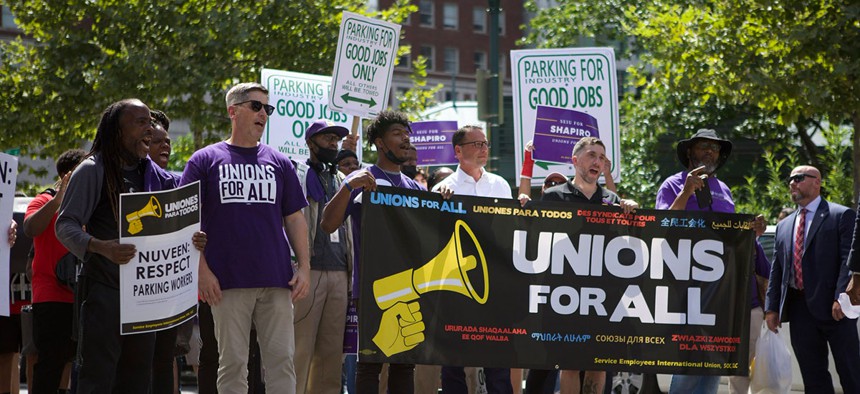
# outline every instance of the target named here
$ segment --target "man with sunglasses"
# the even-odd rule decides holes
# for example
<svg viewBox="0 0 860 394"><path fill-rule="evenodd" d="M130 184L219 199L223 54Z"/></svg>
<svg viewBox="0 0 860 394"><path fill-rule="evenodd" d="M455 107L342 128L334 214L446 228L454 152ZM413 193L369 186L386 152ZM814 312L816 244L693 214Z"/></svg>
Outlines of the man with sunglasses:
<svg viewBox="0 0 860 394"><path fill-rule="evenodd" d="M433 187L433 191L442 193L446 198L453 194L511 199L512 195L511 189L507 182L500 176L490 173L484 169L489 157L489 146L484 130L480 126L468 125L458 129L452 136L452 145L459 164L455 172ZM486 379L487 392L491 394L513 392L510 376L510 370L506 368L483 368ZM442 370L442 388L444 393L467 393L466 373L463 367L444 366Z"/></svg>
<svg viewBox="0 0 860 394"><path fill-rule="evenodd" d="M774 259L767 291L766 314L767 328L776 333L782 322L789 322L791 342L802 375L805 391L811 393L834 393L834 387L828 368L828 343L832 353L843 391L847 393L860 393L860 343L855 319L846 318L837 300L849 282L849 258L856 215L854 211L844 206L825 200L820 196L821 176L819 170L811 166L799 166L793 169L788 180L791 200L798 205L796 211L778 223L775 236Z"/></svg>
<svg viewBox="0 0 860 394"><path fill-rule="evenodd" d="M662 183L657 193L655 209L672 210L703 211L734 213L735 207L729 187L716 177L716 172L727 160L732 150L732 143L719 137L713 129L700 129L691 138L681 140L676 147L677 158L686 169L671 176ZM764 288L770 268L760 244L756 241L756 248L754 273L750 279L751 295L749 360L754 357L755 346L760 333L763 316L762 306L764 302L759 295L759 287ZM714 394L718 391L720 376L688 375L673 375L669 393ZM730 393L746 393L749 383L748 376L731 376L729 380ZM763 233L765 228L764 217L759 215L753 224L758 237Z"/></svg>
<svg viewBox="0 0 860 394"><path fill-rule="evenodd" d="M309 275L308 227L301 211L307 204L294 167L288 158L272 148L260 143L268 118L274 108L268 104L268 90L258 83L241 83L230 89L226 96L226 104L232 130L228 140L213 144L194 153L188 163L179 184L184 185L200 180L202 207L202 227L210 238L201 260L199 270L199 292L202 301L211 305L219 353L218 391L228 393L247 392L247 371L249 336L252 324L256 327L262 362L265 370L266 391L270 393L295 392L296 382L293 356L295 349L293 330L293 302L307 296ZM297 258L291 265L291 249Z"/></svg>

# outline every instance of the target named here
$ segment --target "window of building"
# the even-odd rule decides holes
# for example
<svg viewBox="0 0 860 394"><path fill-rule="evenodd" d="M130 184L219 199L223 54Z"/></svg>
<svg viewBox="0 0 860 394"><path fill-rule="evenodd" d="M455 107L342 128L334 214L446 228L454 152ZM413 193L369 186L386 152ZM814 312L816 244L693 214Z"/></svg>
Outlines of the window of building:
<svg viewBox="0 0 860 394"><path fill-rule="evenodd" d="M444 97L445 95L445 100L443 101L455 101L455 97L453 93L454 92L449 91L445 91Z"/></svg>
<svg viewBox="0 0 860 394"><path fill-rule="evenodd" d="M485 52L481 51L476 51L473 58L474 62L474 67L476 72L480 69L487 69L487 57Z"/></svg>
<svg viewBox="0 0 860 394"><path fill-rule="evenodd" d="M421 46L420 51L420 55L426 58L426 67L427 71L431 71L435 69L434 64L434 47L430 46Z"/></svg>
<svg viewBox="0 0 860 394"><path fill-rule="evenodd" d="M444 71L448 73L459 73L459 52L457 48L446 47L444 50Z"/></svg>
<svg viewBox="0 0 860 394"><path fill-rule="evenodd" d="M472 14L473 26L473 31L479 33L484 33L487 31L486 26L487 21L486 14L486 9L482 7L475 7Z"/></svg>
<svg viewBox="0 0 860 394"><path fill-rule="evenodd" d="M411 66L411 53L412 52L408 51L406 53L402 55L398 58L398 62L396 67L401 68L410 68ZM404 46L408 45L408 43L403 43L402 41L399 45Z"/></svg>
<svg viewBox="0 0 860 394"><path fill-rule="evenodd" d="M0 27L10 29L17 29L18 27L14 20L14 17L9 7L3 4L2 9L2 21L0 21Z"/></svg>
<svg viewBox="0 0 860 394"><path fill-rule="evenodd" d="M434 26L434 3L430 0L419 0L419 8L420 24L421 26L432 27Z"/></svg>
<svg viewBox="0 0 860 394"><path fill-rule="evenodd" d="M455 3L445 3L443 7L443 28L448 29L454 30L458 29L458 5Z"/></svg>
<svg viewBox="0 0 860 394"><path fill-rule="evenodd" d="M499 35L505 35L505 15L504 10L500 10L499 15Z"/></svg>

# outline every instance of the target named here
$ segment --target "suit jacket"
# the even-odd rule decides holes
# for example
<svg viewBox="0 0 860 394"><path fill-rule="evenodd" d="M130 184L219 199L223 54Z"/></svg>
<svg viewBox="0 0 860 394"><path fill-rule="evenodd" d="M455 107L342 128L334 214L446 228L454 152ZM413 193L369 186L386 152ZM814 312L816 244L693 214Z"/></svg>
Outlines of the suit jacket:
<svg viewBox="0 0 860 394"><path fill-rule="evenodd" d="M805 245L801 263L803 275L805 298L810 313L819 320L832 320L832 304L845 289L849 280L847 262L851 246L856 213L847 207L822 199L812 221L804 241ZM782 322L790 318L783 313L790 279L793 274L794 236L796 219L800 209L778 223L776 231L774 254L766 300L766 311L777 311Z"/></svg>

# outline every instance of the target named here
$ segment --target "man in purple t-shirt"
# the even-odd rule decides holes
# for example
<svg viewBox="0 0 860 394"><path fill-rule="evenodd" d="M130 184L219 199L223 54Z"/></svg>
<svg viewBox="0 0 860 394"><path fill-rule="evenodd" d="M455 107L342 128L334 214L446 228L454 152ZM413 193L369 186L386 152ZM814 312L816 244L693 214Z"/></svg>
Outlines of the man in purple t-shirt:
<svg viewBox="0 0 860 394"><path fill-rule="evenodd" d="M220 392L247 392L247 370L249 335L252 324L256 327L262 362L266 372L266 390L271 393L295 391L296 379L293 358L295 346L293 331L293 301L303 298L308 292L309 264L307 225L301 210L307 203L293 165L287 157L268 146L259 143L269 116L274 109L268 102L268 90L258 83L243 83L232 87L225 97L232 128L230 138L197 151L188 162L181 180L181 186L200 180L202 207L202 228L210 237L200 264L200 299L211 305L219 353L218 388ZM297 259L295 268L290 261L291 247Z"/></svg>
<svg viewBox="0 0 860 394"><path fill-rule="evenodd" d="M686 170L673 175L666 179L658 190L655 208L668 210L711 211L716 212L735 213L735 207L729 187L717 178L715 173L726 161L732 151L732 143L719 137L713 129L700 129L691 138L682 140L677 145L676 149L678 158ZM770 266L760 245L756 241L755 264L755 273L751 279L751 306L749 359L752 360L763 320L763 306L764 300L760 299L756 277L760 277L763 286L770 272ZM669 393L685 393L708 394L717 392L720 376L673 375ZM730 393L746 393L750 380L743 376L733 376L729 378ZM753 224L757 236L763 234L765 228L764 217L759 215Z"/></svg>
<svg viewBox="0 0 860 394"><path fill-rule="evenodd" d="M407 159L407 151L410 144L409 135L411 131L408 119L403 113L392 111L382 111L367 128L368 143L375 145L379 154L375 165L353 173L345 179L338 191L324 209L322 221L320 225L325 232L332 233L348 218L352 219L354 243L354 278L353 297L358 299L359 291L358 277L359 269L359 254L361 219L361 202L356 200L364 189L375 190L377 185L389 186L423 190L416 182L400 172L401 166ZM358 394L377 394L379 390L379 376L382 367L382 363L370 363L358 361L356 380ZM389 368L388 391L394 393L412 393L414 364L397 364L391 363ZM413 314L412 319L401 318L401 329L407 332L418 331L414 335L423 335L423 325L417 302L408 305L409 311Z"/></svg>

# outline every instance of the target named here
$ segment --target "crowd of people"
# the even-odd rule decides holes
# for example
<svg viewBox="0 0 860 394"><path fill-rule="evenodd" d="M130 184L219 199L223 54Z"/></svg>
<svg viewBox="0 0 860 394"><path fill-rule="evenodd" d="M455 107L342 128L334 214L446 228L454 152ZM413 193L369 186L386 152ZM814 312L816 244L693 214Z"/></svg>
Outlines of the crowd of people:
<svg viewBox="0 0 860 394"><path fill-rule="evenodd" d="M120 100L104 110L90 151L69 150L57 159L57 184L32 199L22 225L25 234L34 239L32 266L32 331L36 350L28 389L33 393L173 393L177 391L176 356L190 352L197 373L199 393L341 393L345 384L350 393L475 393L479 388L493 394L522 393L523 371L518 369L373 363L343 355L347 311L359 296L361 192L381 185L441 193L442 198L460 195L513 199L512 187L501 177L486 170L490 146L483 128L467 124L452 135L452 148L458 163L456 169L441 167L428 174L417 166L417 150L410 142L411 125L405 113L383 110L366 128L366 143L378 152L376 163L362 168L357 156L358 136L347 129L324 120L313 121L304 132L310 158L298 163L260 142L273 109L264 85L242 82L226 92L225 103L231 126L229 138L194 152L181 174L165 170L171 158L168 116L135 99ZM762 326L777 332L781 322L791 322L791 339L807 392L833 393L833 381L827 370L828 343L845 393L860 393L860 351L855 320L846 318L836 298L846 290L853 304L860 304L860 254L852 243L860 237L860 220L851 209L820 198L821 173L812 166L797 166L789 178L789 193L798 210L787 213L777 226L774 262L768 261L760 244L756 243L750 280L750 361ZM197 321L156 333L125 335L119 333L119 267L135 257L135 246L118 243L119 193L165 190L200 181L201 230L191 241L202 252L199 265L199 305ZM716 176L731 154L733 144L707 128L677 143L677 157L683 169L661 183L654 205L655 209L726 212L736 211L729 187ZM596 137L581 138L572 150L573 178L554 172L545 177L539 200L618 206L628 214L641 206L616 194L604 143ZM559 383L562 393L603 393L607 371L530 370L525 380L525 393L553 393ZM675 375L669 393L717 393L719 376ZM534 145L527 145L517 198L523 206L530 204ZM225 196L225 183L234 181L271 191L268 195L250 194ZM11 319L3 319L2 354L19 352L9 338ZM82 266L76 282L60 281L58 266ZM750 383L747 376L730 377L729 392L746 393ZM764 218L759 215L752 225L759 236L765 231ZM11 223L9 243L14 244L18 225Z"/></svg>

